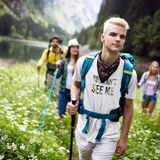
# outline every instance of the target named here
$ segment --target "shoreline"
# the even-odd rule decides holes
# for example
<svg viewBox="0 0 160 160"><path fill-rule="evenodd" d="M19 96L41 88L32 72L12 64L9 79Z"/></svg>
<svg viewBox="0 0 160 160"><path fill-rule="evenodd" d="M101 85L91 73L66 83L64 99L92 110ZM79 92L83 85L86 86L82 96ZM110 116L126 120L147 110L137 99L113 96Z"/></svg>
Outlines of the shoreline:
<svg viewBox="0 0 160 160"><path fill-rule="evenodd" d="M0 58L0 66L12 66L18 64L18 62L14 61L16 60L5 58Z"/></svg>
<svg viewBox="0 0 160 160"><path fill-rule="evenodd" d="M11 41L23 42L34 43L38 43L47 44L48 46L48 42L42 41L36 41L32 40L22 39L12 38L4 36L0 36L1 41L2 40Z"/></svg>
<svg viewBox="0 0 160 160"><path fill-rule="evenodd" d="M0 36L0 40L9 41L24 42L29 43L31 46L31 44L35 44L35 46L40 43L40 45L37 46L39 47L41 45L41 47L46 48L47 45L48 47L48 42L35 41L23 39L9 38L11 37ZM11 66L21 63L13 59L8 58L0 57L0 66ZM88 54L92 52L97 52L97 50L93 50L89 49L89 45L87 44L85 45L80 47L79 50L80 56L83 56ZM66 46L63 46L65 50L66 50Z"/></svg>

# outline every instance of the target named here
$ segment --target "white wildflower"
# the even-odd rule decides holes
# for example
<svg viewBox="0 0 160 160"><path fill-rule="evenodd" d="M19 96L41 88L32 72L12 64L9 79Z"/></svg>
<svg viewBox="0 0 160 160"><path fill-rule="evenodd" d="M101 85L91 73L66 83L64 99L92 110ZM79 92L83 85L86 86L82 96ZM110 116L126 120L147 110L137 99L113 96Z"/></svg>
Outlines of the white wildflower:
<svg viewBox="0 0 160 160"><path fill-rule="evenodd" d="M6 98L3 98L4 101L9 102Z"/></svg>
<svg viewBox="0 0 160 160"><path fill-rule="evenodd" d="M24 110L28 109L24 106L23 109Z"/></svg>
<svg viewBox="0 0 160 160"><path fill-rule="evenodd" d="M17 94L17 98L22 99L22 97L18 95Z"/></svg>
<svg viewBox="0 0 160 160"><path fill-rule="evenodd" d="M11 147L9 143L7 143L7 149L11 149Z"/></svg>
<svg viewBox="0 0 160 160"><path fill-rule="evenodd" d="M34 139L30 139L29 143L32 144L36 141Z"/></svg>
<svg viewBox="0 0 160 160"><path fill-rule="evenodd" d="M23 143L20 147L20 149L24 150L25 148L24 144Z"/></svg>
<svg viewBox="0 0 160 160"><path fill-rule="evenodd" d="M48 133L52 133L53 131L52 130L48 130Z"/></svg>
<svg viewBox="0 0 160 160"><path fill-rule="evenodd" d="M53 148L52 148L48 149L49 154L50 153L53 153L54 152Z"/></svg>
<svg viewBox="0 0 160 160"><path fill-rule="evenodd" d="M160 154L160 150L156 150L155 153Z"/></svg>
<svg viewBox="0 0 160 160"><path fill-rule="evenodd" d="M126 157L124 157L124 160L132 160Z"/></svg>
<svg viewBox="0 0 160 160"><path fill-rule="evenodd" d="M25 158L19 155L18 156L17 158L22 159L23 159Z"/></svg>
<svg viewBox="0 0 160 160"><path fill-rule="evenodd" d="M47 153L47 151L44 147L44 149L40 149L40 153L43 154Z"/></svg>
<svg viewBox="0 0 160 160"><path fill-rule="evenodd" d="M33 123L40 123L36 120L32 120Z"/></svg>
<svg viewBox="0 0 160 160"><path fill-rule="evenodd" d="M22 131L26 131L26 127L23 125L19 125L19 129Z"/></svg>
<svg viewBox="0 0 160 160"><path fill-rule="evenodd" d="M0 139L4 140L8 138L8 135L5 135Z"/></svg>
<svg viewBox="0 0 160 160"><path fill-rule="evenodd" d="M12 148L13 150L17 149L17 147L13 142L12 144Z"/></svg>
<svg viewBox="0 0 160 160"><path fill-rule="evenodd" d="M18 103L19 106L23 106L23 104L22 103Z"/></svg>
<svg viewBox="0 0 160 160"><path fill-rule="evenodd" d="M65 149L64 147L60 147L59 150L60 153L63 154Z"/></svg>
<svg viewBox="0 0 160 160"><path fill-rule="evenodd" d="M5 157L4 156L2 153L0 156L0 160L1 160Z"/></svg>
<svg viewBox="0 0 160 160"><path fill-rule="evenodd" d="M145 130L145 132L150 134L152 132L149 130Z"/></svg>

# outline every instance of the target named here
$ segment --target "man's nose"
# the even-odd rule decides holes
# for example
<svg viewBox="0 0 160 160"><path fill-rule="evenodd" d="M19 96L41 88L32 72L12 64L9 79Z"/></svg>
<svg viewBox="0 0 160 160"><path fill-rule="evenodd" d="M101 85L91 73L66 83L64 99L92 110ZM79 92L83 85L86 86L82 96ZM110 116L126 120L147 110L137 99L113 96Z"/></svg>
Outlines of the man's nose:
<svg viewBox="0 0 160 160"><path fill-rule="evenodd" d="M120 41L120 36L116 36L116 41Z"/></svg>

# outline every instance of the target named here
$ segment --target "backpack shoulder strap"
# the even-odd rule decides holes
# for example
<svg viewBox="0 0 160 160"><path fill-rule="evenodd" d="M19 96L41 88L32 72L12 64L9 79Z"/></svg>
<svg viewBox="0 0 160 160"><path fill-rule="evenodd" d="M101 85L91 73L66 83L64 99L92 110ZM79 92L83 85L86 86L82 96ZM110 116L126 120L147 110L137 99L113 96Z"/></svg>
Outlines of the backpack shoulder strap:
<svg viewBox="0 0 160 160"><path fill-rule="evenodd" d="M124 67L122 80L121 87L120 91L121 91L120 106L120 114L123 115L124 98L126 93L128 94L128 87L130 80L132 76L134 66L131 64L129 60L125 59L124 62Z"/></svg>
<svg viewBox="0 0 160 160"><path fill-rule="evenodd" d="M49 43L48 47L47 58L48 61L49 52L50 54L50 49L51 45Z"/></svg>
<svg viewBox="0 0 160 160"><path fill-rule="evenodd" d="M92 65L93 61L98 54L100 52L93 52L89 54L88 54L85 59L82 66L81 75L82 81L80 90L79 95L81 94L81 91L83 91L85 87L85 76L88 71L89 70L91 65Z"/></svg>
<svg viewBox="0 0 160 160"><path fill-rule="evenodd" d="M47 60L48 60L49 52L50 54L50 49L48 48L47 56Z"/></svg>
<svg viewBox="0 0 160 160"><path fill-rule="evenodd" d="M89 54L88 54L85 59L82 66L81 74L82 78L85 77L85 76L88 71L90 67L93 62L93 61L99 52L93 52Z"/></svg>

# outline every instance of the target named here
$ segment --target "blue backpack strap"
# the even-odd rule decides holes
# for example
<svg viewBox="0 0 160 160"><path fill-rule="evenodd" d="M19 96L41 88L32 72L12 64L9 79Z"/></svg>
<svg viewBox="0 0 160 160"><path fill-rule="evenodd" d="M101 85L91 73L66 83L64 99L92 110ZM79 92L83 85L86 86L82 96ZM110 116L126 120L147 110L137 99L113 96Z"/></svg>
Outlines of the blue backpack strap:
<svg viewBox="0 0 160 160"><path fill-rule="evenodd" d="M85 59L83 63L81 73L82 81L80 90L79 95L81 94L81 91L84 91L85 85L85 76L88 71L89 70L91 65L92 65L93 61L98 54L100 52L93 52L89 54L88 54Z"/></svg>
<svg viewBox="0 0 160 160"><path fill-rule="evenodd" d="M130 63L135 67L134 59L133 55L132 57L129 53L119 53L120 57L125 60L125 59L129 60Z"/></svg>
<svg viewBox="0 0 160 160"><path fill-rule="evenodd" d="M120 104L120 115L123 115L124 98L126 93L128 94L128 87L130 80L132 76L134 66L132 65L128 59L125 59L124 62L124 67L122 80L121 87L120 92L121 90L121 96L119 106Z"/></svg>

